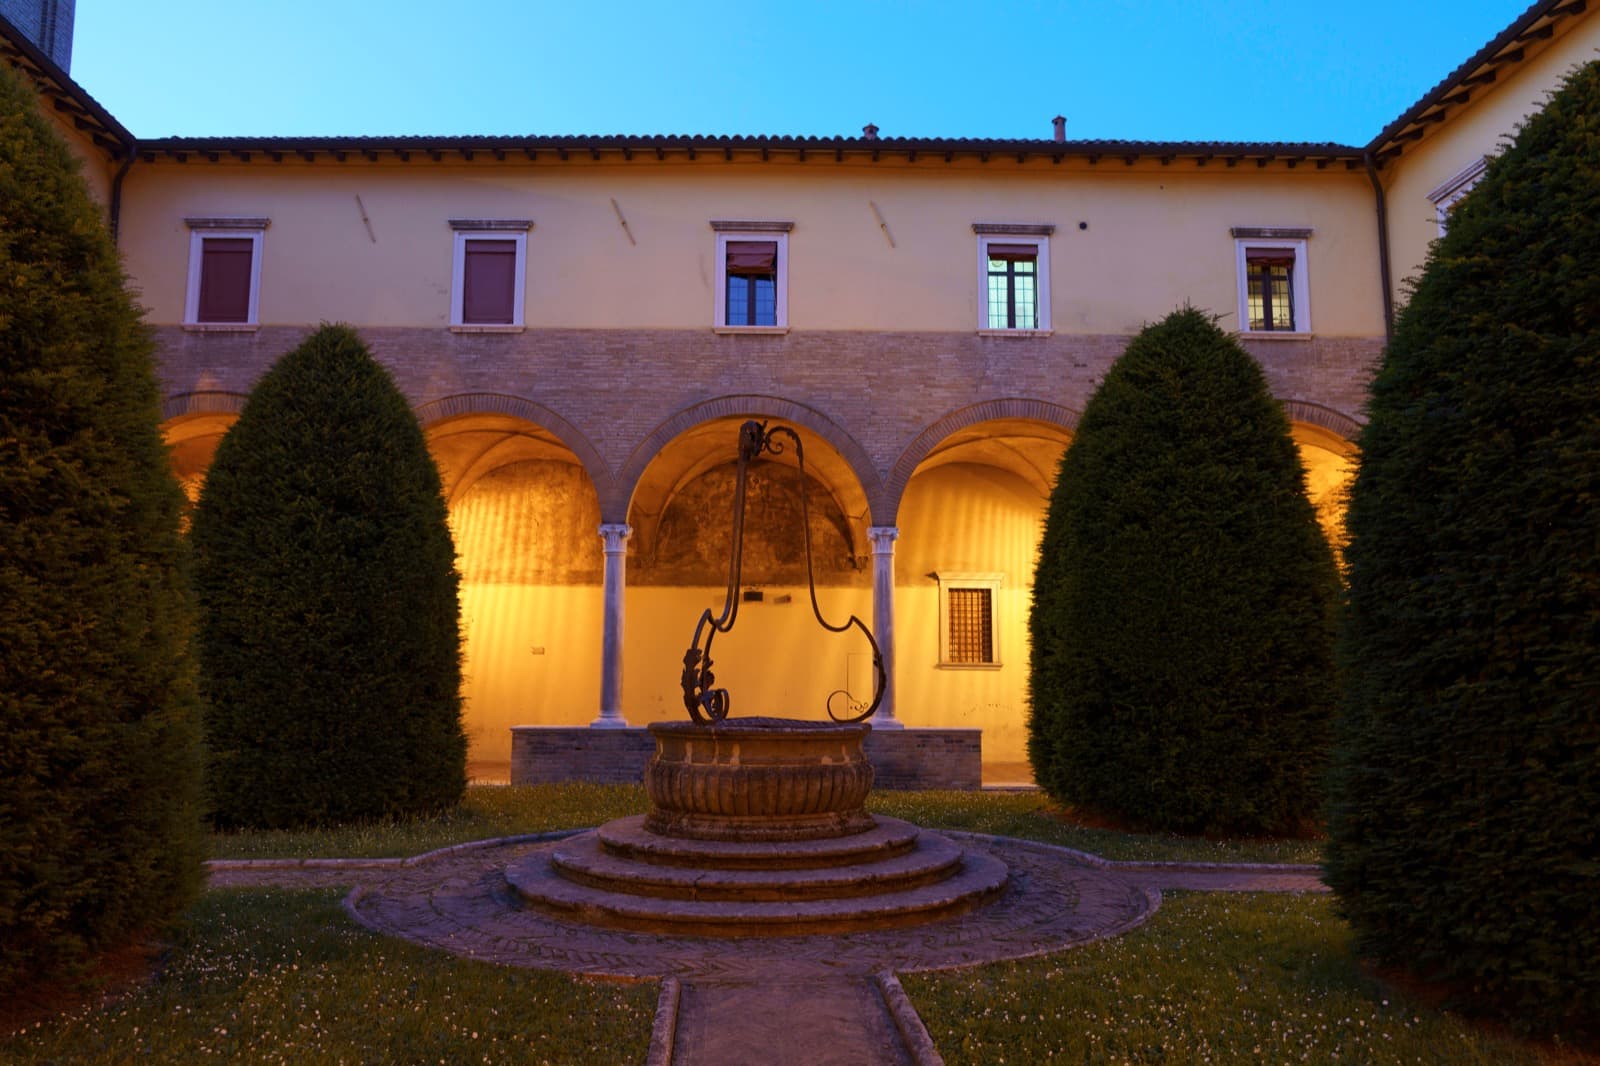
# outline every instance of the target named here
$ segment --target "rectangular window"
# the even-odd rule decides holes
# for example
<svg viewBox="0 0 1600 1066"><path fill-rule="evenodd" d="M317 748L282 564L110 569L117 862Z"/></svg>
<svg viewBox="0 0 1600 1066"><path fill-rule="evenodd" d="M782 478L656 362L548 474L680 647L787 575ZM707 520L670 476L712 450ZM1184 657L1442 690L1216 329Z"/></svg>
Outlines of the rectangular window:
<svg viewBox="0 0 1600 1066"><path fill-rule="evenodd" d="M973 230L978 235L980 276L979 301L979 331L987 334L1026 333L1050 331L1049 291L1049 239L1055 227L1048 224L974 223Z"/></svg>
<svg viewBox="0 0 1600 1066"><path fill-rule="evenodd" d="M513 331L523 328L527 234L533 223L529 220L497 220L451 219L450 224L455 233L451 312L451 328L459 331L476 332Z"/></svg>
<svg viewBox="0 0 1600 1066"><path fill-rule="evenodd" d="M1238 328L1242 334L1303 336L1311 332L1307 262L1307 241L1312 231L1308 229L1236 227L1231 230L1235 245L1238 292Z"/></svg>
<svg viewBox="0 0 1600 1066"><path fill-rule="evenodd" d="M991 668L1000 666L998 651L997 601L1003 575L998 573L962 573L940 572L933 575L939 581L939 665L946 667L968 667Z"/></svg>
<svg viewBox="0 0 1600 1066"><path fill-rule="evenodd" d="M515 240L469 238L465 243L462 288L462 324L494 324L509 325L515 322L515 289L518 246Z"/></svg>
<svg viewBox="0 0 1600 1066"><path fill-rule="evenodd" d="M1294 255L1277 249L1246 248L1248 329L1252 331L1294 331L1295 323L1292 285L1295 259Z"/></svg>
<svg viewBox="0 0 1600 1066"><path fill-rule="evenodd" d="M248 323L255 241L249 238L223 237L201 237L201 271L196 319L202 323Z"/></svg>
<svg viewBox="0 0 1600 1066"><path fill-rule="evenodd" d="M727 326L776 326L777 254L777 241L729 241L726 245L726 288Z"/></svg>
<svg viewBox="0 0 1600 1066"><path fill-rule="evenodd" d="M185 220L190 229L190 256L183 324L193 329L254 329L257 325L263 234L269 223L266 218L189 218Z"/></svg>
<svg viewBox="0 0 1600 1066"><path fill-rule="evenodd" d="M793 223L773 221L716 221L711 223L716 235L714 328L721 332L784 332L787 328L787 261L788 237Z"/></svg>
<svg viewBox="0 0 1600 1066"><path fill-rule="evenodd" d="M988 268L988 329L1037 329L1037 246L990 243L987 250Z"/></svg>
<svg viewBox="0 0 1600 1066"><path fill-rule="evenodd" d="M994 659L993 638L993 591L988 588L966 588L954 587L948 591L949 630L948 663L965 665L993 663Z"/></svg>
<svg viewBox="0 0 1600 1066"><path fill-rule="evenodd" d="M1480 156L1462 170L1454 175L1428 194L1430 201L1434 203L1439 236L1445 236L1450 216L1454 209L1482 178L1488 163L1487 157Z"/></svg>

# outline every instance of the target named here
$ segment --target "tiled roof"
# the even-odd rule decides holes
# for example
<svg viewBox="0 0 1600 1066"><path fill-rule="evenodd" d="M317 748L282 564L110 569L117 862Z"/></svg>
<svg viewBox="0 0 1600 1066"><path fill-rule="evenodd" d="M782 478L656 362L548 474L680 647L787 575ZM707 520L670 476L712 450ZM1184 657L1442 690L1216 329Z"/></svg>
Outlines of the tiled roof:
<svg viewBox="0 0 1600 1066"><path fill-rule="evenodd" d="M56 110L69 117L78 129L88 134L101 148L114 157L126 155L137 139L84 89L4 17L0 15L0 54L33 80L41 93L51 101Z"/></svg>
<svg viewBox="0 0 1600 1066"><path fill-rule="evenodd" d="M1499 67L1521 61L1553 37L1557 22L1586 11L1588 0L1538 0L1509 26L1387 126L1366 147L1331 143L870 137L829 137L770 135L726 136L697 134L472 136L176 137L139 140L9 22L0 16L0 53L27 73L51 102L113 157L124 157L130 148L144 158L281 159L288 156L345 158L458 159L554 156L558 160L586 156L681 155L693 158L701 153L783 155L803 159L853 156L917 158L999 158L1135 162L1140 159L1218 161L1229 167L1243 162L1359 166L1367 152L1379 165L1394 157L1482 87L1496 80Z"/></svg>
<svg viewBox="0 0 1600 1066"><path fill-rule="evenodd" d="M1496 37L1459 66L1380 132L1366 147L1379 164L1402 153L1408 143L1420 139L1430 124L1444 121L1450 109L1466 104L1477 89L1496 81L1499 67L1520 62L1554 36L1556 24L1567 17L1585 13L1588 0L1538 0Z"/></svg>
<svg viewBox="0 0 1600 1066"><path fill-rule="evenodd" d="M1220 160L1229 166L1246 160L1326 163L1360 161L1360 147L1330 143L1089 140L792 136L671 134L667 135L449 136L404 135L385 137L175 137L137 142L143 156L238 158L300 156L393 156L408 159L412 156L475 158L480 152L497 157L550 155L557 158L648 155L757 154L826 158L893 155L913 159L924 156L950 160L956 157L1113 160L1161 159Z"/></svg>

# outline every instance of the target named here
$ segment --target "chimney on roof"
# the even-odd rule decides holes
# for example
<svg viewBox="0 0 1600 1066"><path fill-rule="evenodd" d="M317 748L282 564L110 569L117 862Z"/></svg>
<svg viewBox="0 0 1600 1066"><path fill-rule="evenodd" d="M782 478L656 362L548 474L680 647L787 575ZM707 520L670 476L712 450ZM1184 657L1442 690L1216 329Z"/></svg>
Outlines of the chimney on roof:
<svg viewBox="0 0 1600 1066"><path fill-rule="evenodd" d="M1060 143L1065 141L1065 133L1066 117L1059 115L1052 119L1053 127L1053 138L1055 142Z"/></svg>
<svg viewBox="0 0 1600 1066"><path fill-rule="evenodd" d="M878 128L875 124L869 123L862 129L864 139L869 140L878 140Z"/></svg>

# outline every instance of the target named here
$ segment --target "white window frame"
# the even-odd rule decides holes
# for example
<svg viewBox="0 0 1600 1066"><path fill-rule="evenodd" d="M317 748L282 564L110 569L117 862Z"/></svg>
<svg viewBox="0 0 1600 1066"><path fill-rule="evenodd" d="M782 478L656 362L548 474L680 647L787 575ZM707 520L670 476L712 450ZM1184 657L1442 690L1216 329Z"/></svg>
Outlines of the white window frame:
<svg viewBox="0 0 1600 1066"><path fill-rule="evenodd" d="M1001 653L1001 637L999 599L1004 577L1004 573L938 571L933 574L939 586L938 619L938 637L939 641L937 663L940 668L980 670L996 670L1002 668ZM980 663L950 661L950 623L949 594L952 589L984 589L990 592L990 624L992 661Z"/></svg>
<svg viewBox="0 0 1600 1066"><path fill-rule="evenodd" d="M1235 227L1231 232L1234 238L1236 258L1236 269L1238 333L1253 338L1280 339L1304 339L1312 335L1312 325L1307 247L1310 229L1262 228ZM1294 329L1290 331L1274 330L1250 330L1249 325L1247 264L1246 248L1263 248L1292 251L1295 259L1292 282L1292 296L1294 303Z"/></svg>
<svg viewBox="0 0 1600 1066"><path fill-rule="evenodd" d="M270 224L270 219L255 217L189 217L184 220L190 231L190 244L183 318L184 329L207 332L226 332L253 331L259 328L259 295L261 275L264 231ZM247 317L244 322L202 322L198 319L205 239L248 239L252 241L252 254Z"/></svg>
<svg viewBox="0 0 1600 1066"><path fill-rule="evenodd" d="M1428 195L1429 200L1434 204L1439 237L1446 235L1450 215L1454 208L1480 181L1488 165L1488 157L1482 155L1434 189Z"/></svg>
<svg viewBox="0 0 1600 1066"><path fill-rule="evenodd" d="M714 332L721 334L783 334L788 332L788 237L794 223L786 221L752 221L712 220L711 225L715 233ZM774 324L769 326L729 324L727 320L727 244L731 242L753 241L776 242L775 306Z"/></svg>
<svg viewBox="0 0 1600 1066"><path fill-rule="evenodd" d="M1052 224L973 223L973 229L978 238L977 256L978 284L978 334L985 336L1025 337L1050 335L1052 331L1049 240L1055 228ZM989 326L989 255L988 250L990 243L1011 244L1032 244L1036 250L1036 323L1035 327L993 328Z"/></svg>
<svg viewBox="0 0 1600 1066"><path fill-rule="evenodd" d="M534 226L531 219L457 219L448 220L454 234L451 294L450 328L453 333L490 333L521 332L524 328L528 231ZM464 323L463 317L465 264L467 244L476 240L515 241L515 276L513 292L513 314L511 323Z"/></svg>

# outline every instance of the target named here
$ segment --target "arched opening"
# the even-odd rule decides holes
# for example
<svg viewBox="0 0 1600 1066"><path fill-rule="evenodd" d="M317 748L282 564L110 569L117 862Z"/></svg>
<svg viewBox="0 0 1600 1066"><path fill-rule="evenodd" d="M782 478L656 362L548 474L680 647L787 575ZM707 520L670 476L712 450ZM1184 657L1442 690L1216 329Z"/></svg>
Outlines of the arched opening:
<svg viewBox="0 0 1600 1066"><path fill-rule="evenodd" d="M206 474L221 440L237 419L237 413L209 412L176 417L163 424L163 436L169 448L173 472L183 489L191 507L197 501Z"/></svg>
<svg viewBox="0 0 1600 1066"><path fill-rule="evenodd" d="M871 696L871 650L858 634L833 635L817 626L809 603L803 533L809 528L819 606L836 625L854 613L871 624L871 586L868 503L859 478L838 449L812 430L793 426L804 446L809 527L802 521L800 477L792 447L752 463L748 476L742 577L734 630L716 639L711 653L718 686L729 689L733 716L769 715L813 719L826 717L825 700L830 691L843 688L859 698ZM629 504L628 521L633 529L627 566L624 704L631 724L682 717L680 675L701 612L722 613L729 573L740 416L723 416L696 424L664 444L639 476Z"/></svg>
<svg viewBox="0 0 1600 1066"><path fill-rule="evenodd" d="M523 419L502 414L469 414L432 423L426 430L430 449L439 467L462 578L463 696L471 775L479 780L509 780L511 725L584 725L593 719L599 691L598 637L601 627L602 554L599 497L590 475L572 449L547 430Z"/></svg>
<svg viewBox="0 0 1600 1066"><path fill-rule="evenodd" d="M1039 541L1056 471L1072 434L1063 425L1025 418L999 418L976 423L947 435L917 464L907 482L898 511L899 540L896 549L897 717L908 726L983 729L983 777L988 784L1031 781L1026 755L1027 686L1029 667L1028 610Z"/></svg>
<svg viewBox="0 0 1600 1066"><path fill-rule="evenodd" d="M1331 430L1309 423L1291 422L1291 432L1306 470L1307 493L1316 511L1318 519L1329 542L1340 555L1346 542L1345 518L1349 490L1358 462L1358 453L1354 444Z"/></svg>

